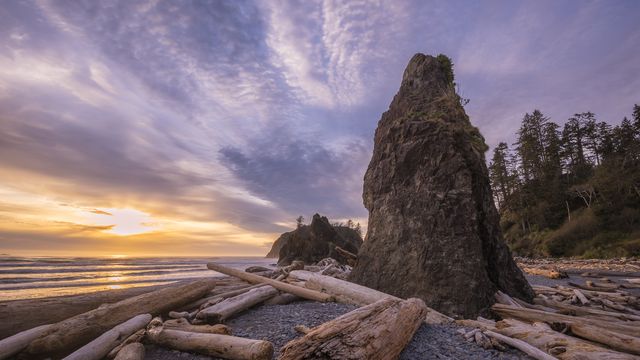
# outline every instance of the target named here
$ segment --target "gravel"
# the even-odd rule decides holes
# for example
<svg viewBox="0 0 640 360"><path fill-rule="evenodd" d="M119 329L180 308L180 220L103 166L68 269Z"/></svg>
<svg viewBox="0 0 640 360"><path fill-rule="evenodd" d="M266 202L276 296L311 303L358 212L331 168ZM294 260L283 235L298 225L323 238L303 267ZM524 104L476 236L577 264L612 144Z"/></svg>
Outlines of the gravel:
<svg viewBox="0 0 640 360"><path fill-rule="evenodd" d="M467 342L463 336L456 331L461 328L454 325L429 325L423 324L415 334L412 340L400 355L399 360L447 359L531 359L520 351L507 347L507 351L503 352L495 350L486 350L478 345L474 342ZM465 329L470 331L473 329Z"/></svg>
<svg viewBox="0 0 640 360"><path fill-rule="evenodd" d="M300 336L293 328L297 325L304 325L308 327L314 327L333 319L356 308L355 306L336 303L324 303L305 301L301 301L286 305L265 305L249 310L226 322L232 329L235 336L267 340L273 342L275 351L274 358L278 357L280 348L289 341ZM452 325L422 325L418 330L412 340L399 357L403 360L439 359L529 359L523 353L512 349L506 352L501 352L493 350L486 350L474 343L467 342L464 337L456 332L459 327ZM173 359L196 360L214 359L206 356L184 353L147 344L145 360L168 360Z"/></svg>

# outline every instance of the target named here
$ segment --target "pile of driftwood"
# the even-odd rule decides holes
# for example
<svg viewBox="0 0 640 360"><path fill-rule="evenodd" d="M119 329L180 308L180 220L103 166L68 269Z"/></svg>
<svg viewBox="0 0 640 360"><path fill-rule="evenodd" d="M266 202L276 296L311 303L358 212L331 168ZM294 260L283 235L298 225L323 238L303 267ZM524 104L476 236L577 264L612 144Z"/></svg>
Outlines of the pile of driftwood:
<svg viewBox="0 0 640 360"><path fill-rule="evenodd" d="M144 342L157 344L163 347L229 359L272 359L274 350L271 342L232 336L233 329L223 324L228 319L258 304L285 304L300 299L324 302L333 301L354 304L359 308L312 329L296 326L302 336L286 344L280 351L280 359L312 359L316 358L349 359L396 359L422 323L445 324L455 320L427 307L420 299L402 299L343 280L351 269L330 259L308 267L300 262L275 270L256 266L243 271L211 263L207 267L230 277L206 279L150 292L89 311L54 324L40 326L20 333L0 341L0 360L11 357L33 359L44 358L91 359L144 359ZM481 318L474 320L457 320L462 336L486 348L503 349L510 345L537 359L633 359L640 353L640 302L623 285L600 278L591 284L582 286L535 287L537 295L534 304L528 304L498 292L493 311L504 319L497 321ZM629 278L623 284L638 285L637 279Z"/></svg>
<svg viewBox="0 0 640 360"><path fill-rule="evenodd" d="M596 281L588 281L584 284L570 282L566 285L548 286L533 286L536 296L532 305L499 292L495 295L497 303L491 309L504 320L498 322L481 318L474 320L457 320L458 324L476 329L462 333L466 338L486 347L491 347L490 340L498 340L515 347L538 359L640 359L640 298L632 293L640 282L640 278L626 278L626 273L618 282L605 278L600 278Z"/></svg>
<svg viewBox="0 0 640 360"><path fill-rule="evenodd" d="M640 277L640 260L636 258L596 259L539 259L516 257L515 259L521 269L528 274L539 275L554 279L565 278L572 274L586 276L592 275L601 276L607 276L612 275L617 276L624 275L632 277Z"/></svg>

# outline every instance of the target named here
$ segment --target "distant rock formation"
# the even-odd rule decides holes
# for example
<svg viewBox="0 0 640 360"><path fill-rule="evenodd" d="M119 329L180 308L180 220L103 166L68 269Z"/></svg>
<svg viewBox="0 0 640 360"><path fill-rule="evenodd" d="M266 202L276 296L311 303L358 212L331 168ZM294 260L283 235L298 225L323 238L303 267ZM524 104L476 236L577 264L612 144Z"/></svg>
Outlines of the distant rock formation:
<svg viewBox="0 0 640 360"><path fill-rule="evenodd" d="M273 244L270 250L266 256L264 257L269 258L278 258L281 249L284 245L291 237L295 231L289 231L291 232L286 232L280 235Z"/></svg>
<svg viewBox="0 0 640 360"><path fill-rule="evenodd" d="M370 211L367 238L358 255L358 260L349 280L404 298L419 297L435 309L450 315L471 318L484 313L494 301L494 293L498 290L524 300L531 300L534 294L522 273L517 267L502 237L498 215L492 197L484 155L487 147L478 129L472 126L456 93L451 62L444 54L437 57L416 54L410 61L404 73L400 89L379 122L375 135L373 155L364 179L364 205Z"/></svg>
<svg viewBox="0 0 640 360"><path fill-rule="evenodd" d="M277 250L279 258L278 266L290 265L293 260L301 260L308 264L314 263L328 257L332 257L342 263L346 263L346 259L334 250L336 245L352 253L357 253L363 241L359 234L354 230L350 228L342 226L332 226L326 217L315 214L310 225L304 225L293 231L282 234L274 243L267 257L276 257L272 256Z"/></svg>

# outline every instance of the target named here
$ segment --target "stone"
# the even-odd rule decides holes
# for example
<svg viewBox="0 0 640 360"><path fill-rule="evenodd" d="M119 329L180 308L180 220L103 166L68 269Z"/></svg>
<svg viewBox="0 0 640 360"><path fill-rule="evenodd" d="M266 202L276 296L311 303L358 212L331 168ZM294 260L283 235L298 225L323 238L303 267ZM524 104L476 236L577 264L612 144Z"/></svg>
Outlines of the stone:
<svg viewBox="0 0 640 360"><path fill-rule="evenodd" d="M362 243L362 239L355 230L341 226L332 226L326 217L315 214L310 225L304 225L291 232L282 235L279 240L285 238L284 242L279 252L278 266L285 266L290 264L296 260L300 260L307 264L311 264L326 258L330 257L335 259L343 265L348 260L334 250L336 245L356 255ZM285 237L286 234L290 235Z"/></svg>
<svg viewBox="0 0 640 360"><path fill-rule="evenodd" d="M403 298L417 297L423 299L427 305L450 316L471 318L487 314L494 301L494 293L498 290L525 301L531 301L535 294L514 261L504 241L499 225L499 217L493 201L484 154L487 147L481 134L471 123L462 106L462 99L456 94L452 66L450 59L443 55L437 57L415 54L405 70L400 89L379 122L375 134L373 155L364 179L363 198L365 207L370 211L367 235L349 280Z"/></svg>

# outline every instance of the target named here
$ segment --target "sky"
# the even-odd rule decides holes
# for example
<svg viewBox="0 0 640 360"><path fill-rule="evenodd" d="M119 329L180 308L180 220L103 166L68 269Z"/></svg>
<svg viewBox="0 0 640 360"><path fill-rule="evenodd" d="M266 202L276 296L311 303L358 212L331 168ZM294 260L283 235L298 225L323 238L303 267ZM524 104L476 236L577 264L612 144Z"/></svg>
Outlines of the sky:
<svg viewBox="0 0 640 360"><path fill-rule="evenodd" d="M111 255L154 256L225 255L264 255L277 235L293 227L298 214L310 218L316 211L337 222L351 218L366 225L367 212L361 203L363 176L371 156L375 127L399 86L404 67L414 53L445 54L452 58L460 94L471 101L465 109L492 147L501 141L512 142L522 116L537 108L560 125L575 112L592 111L602 120L615 124L630 114L634 103L640 102L640 0L574 1L562 0L546 1L332 1L165 1L29 1L7 0L0 3L0 252L13 255L88 256Z"/></svg>

